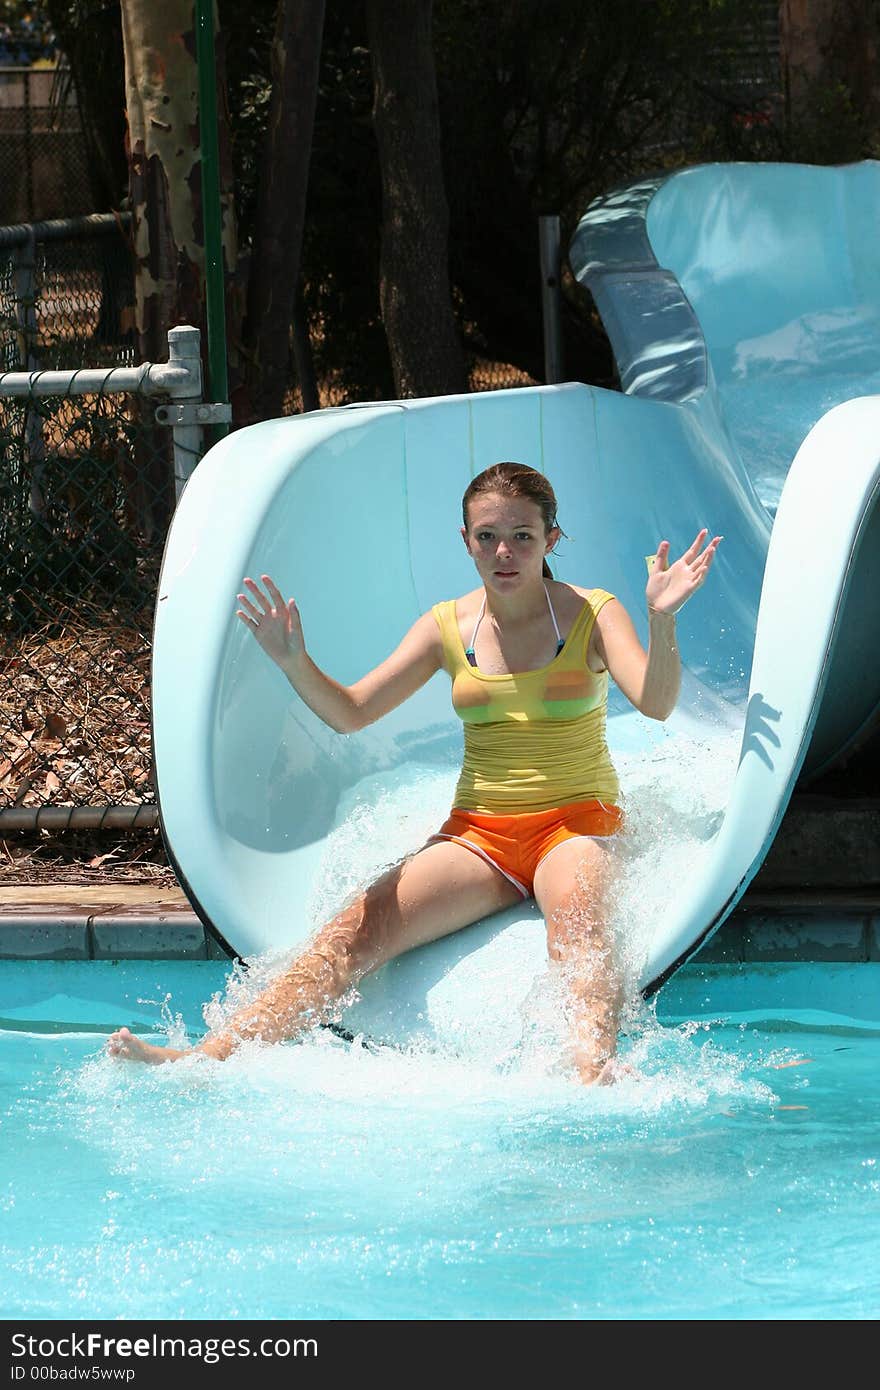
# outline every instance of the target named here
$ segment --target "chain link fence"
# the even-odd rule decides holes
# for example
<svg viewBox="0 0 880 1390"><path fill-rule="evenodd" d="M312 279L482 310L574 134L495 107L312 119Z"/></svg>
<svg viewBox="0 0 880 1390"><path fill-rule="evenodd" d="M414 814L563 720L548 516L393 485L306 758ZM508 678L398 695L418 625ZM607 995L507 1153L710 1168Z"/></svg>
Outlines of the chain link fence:
<svg viewBox="0 0 880 1390"><path fill-rule="evenodd" d="M37 370L47 368L79 368L86 362L91 366L132 364L135 355L133 262L129 242L130 215L110 213L44 221L23 225L0 226L0 370Z"/></svg>
<svg viewBox="0 0 880 1390"><path fill-rule="evenodd" d="M150 632L162 546L173 499L167 441L144 421L146 403L133 395L102 394L2 397L6 376L0 375L0 716L0 825L4 824L3 807L33 810L49 806L111 806L133 802L152 803L149 701ZM39 825L38 816L5 817L6 825Z"/></svg>
<svg viewBox="0 0 880 1390"><path fill-rule="evenodd" d="M94 205L85 143L79 111L65 67L33 66L0 66L0 225L33 221L38 218L61 218L90 212Z"/></svg>
<svg viewBox="0 0 880 1390"><path fill-rule="evenodd" d="M163 544L175 501L175 451L172 431L156 422L156 396L198 398L198 349L189 373L133 364L131 260L123 220L107 215L0 230L0 830L74 826L148 824L155 821L151 752L149 685L152 619ZM190 472L199 450L190 427L173 435L187 438L183 472Z"/></svg>

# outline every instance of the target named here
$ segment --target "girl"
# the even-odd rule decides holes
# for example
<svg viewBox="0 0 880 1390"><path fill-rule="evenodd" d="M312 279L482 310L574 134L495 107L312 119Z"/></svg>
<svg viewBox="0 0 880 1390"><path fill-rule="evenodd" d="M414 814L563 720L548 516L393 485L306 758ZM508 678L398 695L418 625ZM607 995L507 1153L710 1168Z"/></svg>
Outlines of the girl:
<svg viewBox="0 0 880 1390"><path fill-rule="evenodd" d="M542 473L507 461L488 468L472 481L464 494L462 538L477 571L480 586L421 615L388 659L351 686L341 686L308 657L297 603L284 598L269 575L246 580L237 615L310 709L338 732L351 733L381 718L423 686L442 666L451 677L453 706L464 724L464 758L450 815L424 847L383 875L318 931L297 958L257 998L194 1048L181 1050L147 1044L123 1027L107 1043L111 1055L156 1064L199 1053L222 1061L244 1040L284 1041L327 1018L337 1000L358 981L395 957L533 895L546 923L549 958L562 967L570 1006L573 1066L584 1084L613 1081L622 989L603 909L616 835L622 823L618 782L605 736L609 674L637 711L664 721L675 707L681 682L675 615L705 579L721 539L701 530L683 556L670 564L668 541L660 542L646 587L650 639L646 653L624 606L609 593L553 580L546 558L561 537L553 489Z"/></svg>

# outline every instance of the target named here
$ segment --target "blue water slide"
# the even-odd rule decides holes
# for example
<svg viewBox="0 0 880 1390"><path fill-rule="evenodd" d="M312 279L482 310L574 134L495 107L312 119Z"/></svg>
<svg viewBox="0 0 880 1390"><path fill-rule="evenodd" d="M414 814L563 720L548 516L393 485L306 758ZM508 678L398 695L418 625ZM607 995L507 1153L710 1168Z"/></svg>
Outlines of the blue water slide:
<svg viewBox="0 0 880 1390"><path fill-rule="evenodd" d="M877 221L880 168L871 163L836 170L785 166L709 166L615 191L588 209L571 244L571 266L593 294L612 341L623 389L611 392L580 383L334 409L267 422L233 433L210 449L186 487L171 527L161 574L154 633L153 716L158 799L167 846L191 901L214 934L240 958L274 960L297 948L364 878L419 847L448 810L462 738L442 672L400 709L361 733L340 737L311 714L233 616L242 576L269 573L301 606L309 652L336 679L349 683L386 656L416 617L437 601L473 588L474 572L458 536L461 496L470 478L492 462L513 458L546 472L555 487L567 537L554 566L558 578L613 591L628 608L645 642L645 559L664 537L680 552L703 524L725 536L710 578L678 622L684 677L679 707L664 725L644 718L612 693L608 744L626 779L629 768L644 790L634 798L647 863L671 830L650 808L663 800L645 769L672 767L679 748L732 750L722 801L698 826L686 872L637 920L648 887L626 900L632 980L648 996L722 923L761 866L797 782L831 765L873 726L880 703L880 430ZM369 977L342 1015L343 1026L383 1040L515 1048L529 999L548 969L544 925L531 902L407 954Z"/></svg>

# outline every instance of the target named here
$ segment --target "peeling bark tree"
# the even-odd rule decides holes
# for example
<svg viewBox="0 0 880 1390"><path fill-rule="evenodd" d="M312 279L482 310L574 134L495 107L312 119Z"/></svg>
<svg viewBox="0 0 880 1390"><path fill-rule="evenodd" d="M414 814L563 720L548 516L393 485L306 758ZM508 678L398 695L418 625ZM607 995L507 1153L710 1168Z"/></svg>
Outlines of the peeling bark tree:
<svg viewBox="0 0 880 1390"><path fill-rule="evenodd" d="M140 352L146 360L163 360L167 352L167 328L182 322L202 324L204 256L201 228L200 152L198 133L198 78L195 57L194 8L191 0L121 0L128 135L129 186L136 271L136 321Z"/></svg>
<svg viewBox="0 0 880 1390"><path fill-rule="evenodd" d="M172 326L190 323L205 330L205 265L202 211L198 87L193 0L121 0L124 54L129 184L135 276L135 323L141 360L164 361L167 357L167 332ZM141 510L143 530L148 535L163 527L168 506L167 441L158 431L145 447L155 457L141 462L152 473L146 488L155 498L152 519ZM231 197L223 198L223 239L226 270L235 265L234 219Z"/></svg>
<svg viewBox="0 0 880 1390"><path fill-rule="evenodd" d="M281 416L285 394L291 382L291 324L295 312L324 19L325 0L279 0L271 52L272 95L262 163L252 261L248 289L248 308L243 337L250 410L254 420ZM311 381L300 381L305 409L316 407Z"/></svg>
<svg viewBox="0 0 880 1390"><path fill-rule="evenodd" d="M443 180L437 88L431 38L432 0L365 0L374 84L374 121L381 165L383 209L380 270L380 302L398 397L456 393L467 389L463 358L452 307L448 267L448 210Z"/></svg>

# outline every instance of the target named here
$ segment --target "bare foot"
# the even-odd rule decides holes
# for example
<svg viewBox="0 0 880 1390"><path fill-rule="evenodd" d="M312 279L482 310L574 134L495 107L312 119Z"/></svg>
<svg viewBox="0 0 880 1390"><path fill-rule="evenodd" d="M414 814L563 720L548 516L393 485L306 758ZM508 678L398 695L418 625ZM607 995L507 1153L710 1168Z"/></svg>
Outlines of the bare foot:
<svg viewBox="0 0 880 1390"><path fill-rule="evenodd" d="M110 1055L119 1059L152 1064L159 1064L177 1060L182 1057L188 1055L189 1049L181 1050L150 1044L132 1034L127 1027L123 1027L110 1036L107 1043L107 1050Z"/></svg>

